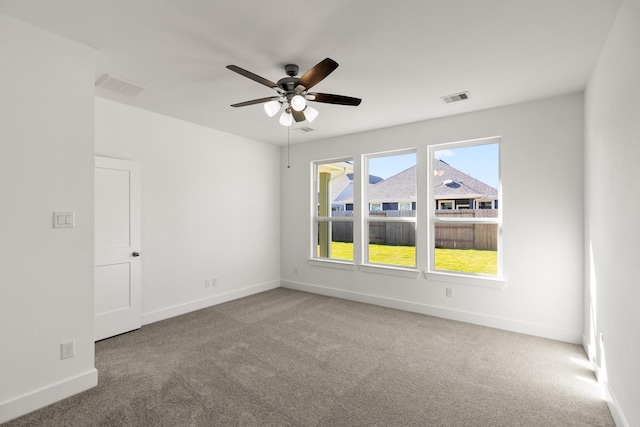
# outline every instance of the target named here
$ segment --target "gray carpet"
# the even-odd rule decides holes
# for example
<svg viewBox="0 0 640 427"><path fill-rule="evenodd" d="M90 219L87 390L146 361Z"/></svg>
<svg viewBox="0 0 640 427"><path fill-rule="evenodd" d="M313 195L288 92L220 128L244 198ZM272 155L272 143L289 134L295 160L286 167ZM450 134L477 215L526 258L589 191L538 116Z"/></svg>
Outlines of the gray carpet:
<svg viewBox="0 0 640 427"><path fill-rule="evenodd" d="M580 346L281 288L146 326L139 330L96 343L96 366L100 374L98 387L8 423L6 427L29 426L466 426L615 426L605 402L601 399L592 372L585 368L586 358Z"/></svg>

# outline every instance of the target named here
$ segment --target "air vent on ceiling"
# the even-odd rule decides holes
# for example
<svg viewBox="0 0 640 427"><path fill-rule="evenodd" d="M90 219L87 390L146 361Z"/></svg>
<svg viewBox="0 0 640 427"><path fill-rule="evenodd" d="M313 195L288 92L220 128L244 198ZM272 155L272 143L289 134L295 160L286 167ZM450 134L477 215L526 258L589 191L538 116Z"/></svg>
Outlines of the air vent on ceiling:
<svg viewBox="0 0 640 427"><path fill-rule="evenodd" d="M462 92L440 97L445 103L449 103L466 100L470 98L470 96L469 92L465 91L466 92Z"/></svg>
<svg viewBox="0 0 640 427"><path fill-rule="evenodd" d="M104 76L95 83L95 87L101 87L107 89L132 97L136 96L148 88L137 83L124 79L107 74Z"/></svg>
<svg viewBox="0 0 640 427"><path fill-rule="evenodd" d="M302 127L294 129L296 131L302 133L308 133L316 130L306 126L304 127Z"/></svg>

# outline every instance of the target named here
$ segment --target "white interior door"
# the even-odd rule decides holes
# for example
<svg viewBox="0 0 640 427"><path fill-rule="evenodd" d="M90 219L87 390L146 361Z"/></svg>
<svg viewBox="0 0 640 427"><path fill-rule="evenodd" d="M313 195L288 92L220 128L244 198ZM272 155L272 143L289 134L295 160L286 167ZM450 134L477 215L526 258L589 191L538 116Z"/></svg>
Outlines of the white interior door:
<svg viewBox="0 0 640 427"><path fill-rule="evenodd" d="M141 327L141 304L140 227L140 168L138 162L100 157L96 157L95 162L95 310L94 337L96 341L136 329Z"/></svg>

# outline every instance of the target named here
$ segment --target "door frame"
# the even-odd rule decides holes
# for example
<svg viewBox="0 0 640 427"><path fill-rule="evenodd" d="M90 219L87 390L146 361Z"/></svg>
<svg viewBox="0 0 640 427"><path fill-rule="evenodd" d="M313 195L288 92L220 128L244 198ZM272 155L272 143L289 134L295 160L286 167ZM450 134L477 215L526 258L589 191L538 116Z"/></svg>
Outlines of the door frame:
<svg viewBox="0 0 640 427"><path fill-rule="evenodd" d="M112 259L114 263L124 260L129 263L130 280L129 309L120 309L94 316L94 340L97 341L140 328L142 323L141 302L141 257L132 255L135 252L141 254L141 182L140 163L135 161L96 156L95 160L94 169L102 169L125 170L129 171L129 221L130 227L128 247L114 248L100 251L95 246L94 263L94 269L98 267L98 258L102 261Z"/></svg>

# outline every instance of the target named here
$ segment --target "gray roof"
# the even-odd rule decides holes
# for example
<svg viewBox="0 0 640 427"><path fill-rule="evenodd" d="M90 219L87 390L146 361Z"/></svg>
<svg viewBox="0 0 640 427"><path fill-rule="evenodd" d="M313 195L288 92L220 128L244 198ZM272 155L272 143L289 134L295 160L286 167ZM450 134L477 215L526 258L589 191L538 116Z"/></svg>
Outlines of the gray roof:
<svg viewBox="0 0 640 427"><path fill-rule="evenodd" d="M330 196L332 203L341 199L345 197L352 196L353 192L352 187L352 182L346 173L332 180L331 179L330 188Z"/></svg>
<svg viewBox="0 0 640 427"><path fill-rule="evenodd" d="M475 199L485 198L490 199L498 199L498 190L456 169L445 162L437 159L434 162L434 199L462 199L466 198ZM398 202L416 202L417 191L416 166L414 166L369 187L369 203ZM353 196L339 200L344 203L353 203Z"/></svg>
<svg viewBox="0 0 640 427"><path fill-rule="evenodd" d="M344 175L337 178L331 183L331 200L335 203L345 203L346 199L353 200L353 173L348 174ZM377 176L369 175L369 182L370 186L383 181L383 179Z"/></svg>
<svg viewBox="0 0 640 427"><path fill-rule="evenodd" d="M498 190L490 186L453 167L441 160L434 160L434 189L435 199L444 199L477 198L497 199L498 195Z"/></svg>
<svg viewBox="0 0 640 427"><path fill-rule="evenodd" d="M417 181L416 176L416 165L408 169L386 179L370 187L368 195L370 203L397 202L415 202L417 197L416 185Z"/></svg>

